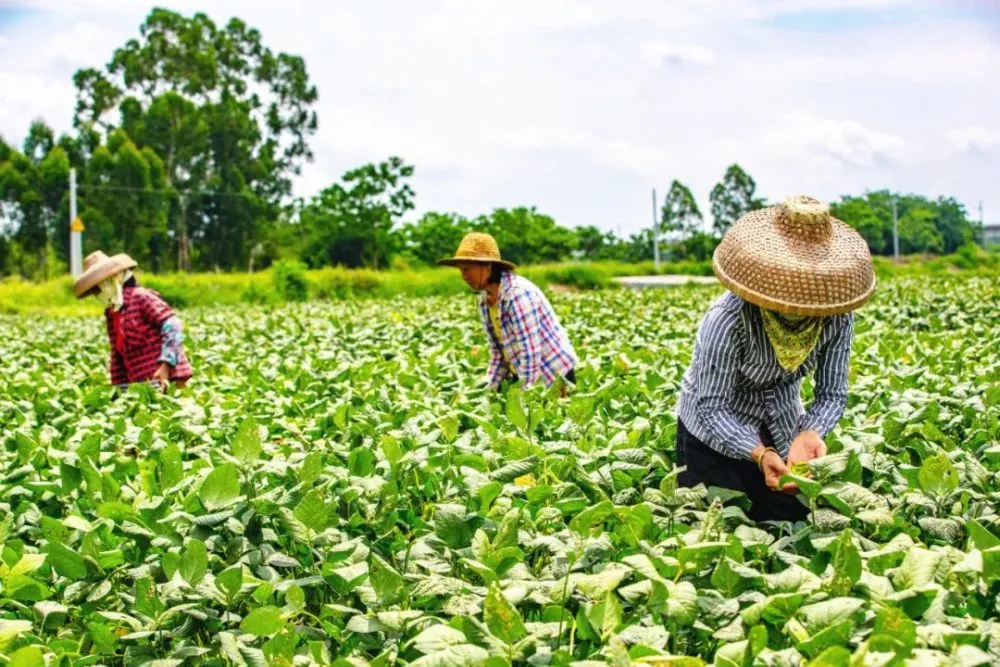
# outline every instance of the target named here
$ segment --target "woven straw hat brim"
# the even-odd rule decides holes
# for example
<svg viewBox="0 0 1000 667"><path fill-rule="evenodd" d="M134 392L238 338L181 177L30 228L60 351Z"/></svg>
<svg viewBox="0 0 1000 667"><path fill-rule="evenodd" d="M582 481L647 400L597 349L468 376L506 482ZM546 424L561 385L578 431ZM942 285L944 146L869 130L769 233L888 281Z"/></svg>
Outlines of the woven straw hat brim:
<svg viewBox="0 0 1000 667"><path fill-rule="evenodd" d="M829 316L853 311L869 300L874 292L876 282L869 250L865 241L854 229L831 216L828 225L800 224L781 217L780 206L749 212L738 220L726 234L713 255L713 270L722 284L743 299L758 306L781 313L803 316Z"/></svg>
<svg viewBox="0 0 1000 667"><path fill-rule="evenodd" d="M508 261L501 259L478 257L464 257L456 256L452 258L442 259L437 261L437 265L458 267L465 263L474 262L481 263L498 264L512 270L517 268L516 265Z"/></svg>
<svg viewBox="0 0 1000 667"><path fill-rule="evenodd" d="M481 232L470 232L463 237L456 252L454 257L437 261L438 265L459 266L463 263L473 262L484 263L495 263L510 269L517 268L514 264L502 259L498 245L494 237L489 234Z"/></svg>
<svg viewBox="0 0 1000 667"><path fill-rule="evenodd" d="M118 272L137 267L137 262L124 252L101 260L85 271L77 280L74 285L75 296L79 299L89 296L95 292L102 281Z"/></svg>

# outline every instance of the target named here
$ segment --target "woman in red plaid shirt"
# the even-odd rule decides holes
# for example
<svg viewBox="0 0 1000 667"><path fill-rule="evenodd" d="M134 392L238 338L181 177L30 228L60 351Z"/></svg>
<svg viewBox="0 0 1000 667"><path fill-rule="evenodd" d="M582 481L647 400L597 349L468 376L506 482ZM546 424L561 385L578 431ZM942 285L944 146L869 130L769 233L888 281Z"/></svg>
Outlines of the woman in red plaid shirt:
<svg viewBox="0 0 1000 667"><path fill-rule="evenodd" d="M139 286L131 271L138 265L126 253L109 257L99 250L84 259L84 272L76 282L74 288L77 299L93 295L104 305L107 330L111 348L110 371L112 384L121 387L138 382L152 382L165 390L170 382L182 387L192 375L192 369L184 353L182 345L183 335L181 324L171 308L157 292Z"/></svg>
<svg viewBox="0 0 1000 667"><path fill-rule="evenodd" d="M561 394L566 395L566 383L575 384L576 353L549 302L540 289L530 281L515 273L513 264L502 259L495 239L487 233L470 233L464 237L455 256L437 263L460 268L464 281L474 290L482 293L479 312L491 347L491 359L487 375L488 387L497 390L504 381L519 381L528 388L540 380L548 387L559 381Z"/></svg>

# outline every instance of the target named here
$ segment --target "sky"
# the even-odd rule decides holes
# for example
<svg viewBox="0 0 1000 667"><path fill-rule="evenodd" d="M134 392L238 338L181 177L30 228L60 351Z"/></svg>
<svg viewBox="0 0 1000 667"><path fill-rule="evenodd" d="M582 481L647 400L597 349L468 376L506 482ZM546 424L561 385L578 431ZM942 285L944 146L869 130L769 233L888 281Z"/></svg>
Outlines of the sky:
<svg viewBox="0 0 1000 667"><path fill-rule="evenodd" d="M498 207L535 206L566 226L593 225L628 235L652 224L652 188L661 199L674 178L690 187L709 221L708 193L730 164L737 162L757 181L759 195L775 201L797 193L829 199L885 188L930 196L955 195L977 219L981 200L986 222L1000 222L1000 0L381 0L181 1L158 4L187 14L204 10L220 25L235 15L260 30L270 49L302 55L318 92L319 131L310 139L315 158L295 181L295 195L309 197L355 166L397 155L415 166L416 211L452 211L471 217ZM138 27L153 5L133 0L0 0L0 137L19 145L32 119L41 117L59 132L70 131L75 98L71 75L80 67L103 67L117 46L138 35Z"/></svg>

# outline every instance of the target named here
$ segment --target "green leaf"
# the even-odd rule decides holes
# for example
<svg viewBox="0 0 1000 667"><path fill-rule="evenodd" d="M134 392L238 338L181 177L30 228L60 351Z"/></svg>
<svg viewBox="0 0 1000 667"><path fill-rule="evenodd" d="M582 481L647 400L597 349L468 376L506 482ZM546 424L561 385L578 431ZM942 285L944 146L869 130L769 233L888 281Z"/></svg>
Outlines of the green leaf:
<svg viewBox="0 0 1000 667"><path fill-rule="evenodd" d="M501 482L510 482L533 471L537 463L536 457L530 457L525 459L509 463L494 471L490 475L491 479Z"/></svg>
<svg viewBox="0 0 1000 667"><path fill-rule="evenodd" d="M807 639L796 644L796 649L806 656L817 656L829 648L835 646L846 646L850 639L854 629L854 623L850 618L835 623L814 634Z"/></svg>
<svg viewBox="0 0 1000 667"><path fill-rule="evenodd" d="M279 608L272 606L264 606L252 610L242 621L240 625L241 630L259 637L268 636L275 634L281 630L285 625Z"/></svg>
<svg viewBox="0 0 1000 667"><path fill-rule="evenodd" d="M411 640L410 644L418 651L425 654L432 654L463 643L467 641L465 635L460 631L444 624L436 624L428 627Z"/></svg>
<svg viewBox="0 0 1000 667"><path fill-rule="evenodd" d="M27 553L22 555L12 567L6 576L11 577L30 574L42 567L47 558L46 554L29 554Z"/></svg>
<svg viewBox="0 0 1000 667"><path fill-rule="evenodd" d="M976 549L985 550L995 547L1000 546L1000 538L995 535L978 521L974 519L969 519L966 524L966 528L968 532L971 543Z"/></svg>
<svg viewBox="0 0 1000 667"><path fill-rule="evenodd" d="M80 554L59 542L52 542L46 548L50 564L58 574L74 581L86 579L88 573L85 559Z"/></svg>
<svg viewBox="0 0 1000 667"><path fill-rule="evenodd" d="M843 646L834 646L825 650L819 655L807 663L806 667L849 667L851 660L851 651Z"/></svg>
<svg viewBox="0 0 1000 667"><path fill-rule="evenodd" d="M373 552L370 557L370 566L369 577L372 587L382 604L389 605L402 598L406 584L404 578L388 563Z"/></svg>
<svg viewBox="0 0 1000 667"><path fill-rule="evenodd" d="M305 526L315 533L322 533L326 528L329 521L330 507L325 489L321 488L315 488L304 495L294 510L294 516Z"/></svg>
<svg viewBox="0 0 1000 667"><path fill-rule="evenodd" d="M475 528L474 523L475 515L469 515L466 509L462 504L440 504L435 507L434 518L435 533L451 548L462 548L469 545Z"/></svg>
<svg viewBox="0 0 1000 667"><path fill-rule="evenodd" d="M164 489L168 489L180 483L184 477L184 474L181 450L175 443L170 443L164 448L160 454L160 465L159 469L160 479L160 484Z"/></svg>
<svg viewBox="0 0 1000 667"><path fill-rule="evenodd" d="M4 595L10 599L22 602L36 602L42 600L47 599L51 593L47 586L40 582L25 575L19 574L15 574L7 577L4 583L5 588Z"/></svg>
<svg viewBox="0 0 1000 667"><path fill-rule="evenodd" d="M241 590L243 582L243 574L241 565L237 565L224 570L215 577L215 584L218 589L227 595L229 599L235 598Z"/></svg>
<svg viewBox="0 0 1000 667"><path fill-rule="evenodd" d="M404 452L397 439L387 434L383 434L380 441L381 448L384 455L391 465L394 466L402 459Z"/></svg>
<svg viewBox="0 0 1000 667"><path fill-rule="evenodd" d="M609 500L604 500L578 513L569 523L569 528L574 532L585 536L595 526L602 523L615 513L614 505Z"/></svg>
<svg viewBox="0 0 1000 667"><path fill-rule="evenodd" d="M334 589L342 595L348 594L361 584L368 575L368 566L365 560L352 565L341 567L324 567L324 576L327 577Z"/></svg>
<svg viewBox="0 0 1000 667"><path fill-rule="evenodd" d="M215 511L233 504L240 496L240 486L239 471L234 464L225 463L213 469L205 479L198 492L199 499L209 511Z"/></svg>
<svg viewBox="0 0 1000 667"><path fill-rule="evenodd" d="M516 388L507 393L506 408L506 414L511 423L522 432L527 431L528 427L528 420L524 404L523 391Z"/></svg>
<svg viewBox="0 0 1000 667"><path fill-rule="evenodd" d="M811 636L831 626L845 620L855 621L862 615L865 601L857 598L845 597L837 597L800 608L797 614L803 621Z"/></svg>
<svg viewBox="0 0 1000 667"><path fill-rule="evenodd" d="M909 657L916 645L917 637L916 623L912 620L901 610L895 607L888 606L881 609L876 615L872 635L869 639L869 645L871 649L880 652L893 652L899 658Z"/></svg>
<svg viewBox="0 0 1000 667"><path fill-rule="evenodd" d="M810 478L795 474L788 473L781 476L778 483L781 485L792 483L796 485L801 493L808 498L814 498L818 497L823 488L821 483Z"/></svg>
<svg viewBox="0 0 1000 667"><path fill-rule="evenodd" d="M587 619L592 628L597 631L602 639L606 640L613 635L622 622L622 609L617 597L609 590L603 597L599 603L595 604L587 615Z"/></svg>
<svg viewBox="0 0 1000 667"><path fill-rule="evenodd" d="M9 658L8 667L45 667L44 657L41 649L35 646L26 646L15 651Z"/></svg>
<svg viewBox="0 0 1000 667"><path fill-rule="evenodd" d="M508 644L513 644L525 636L526 630L520 615L517 610L504 596L498 585L495 583L490 586L484 603L483 618L491 633Z"/></svg>
<svg viewBox="0 0 1000 667"><path fill-rule="evenodd" d="M366 477L371 475L374 471L375 455L368 449L362 447L351 450L348 456L348 468L351 474L361 477Z"/></svg>
<svg viewBox="0 0 1000 667"><path fill-rule="evenodd" d="M959 482L958 472L946 454L941 452L924 460L918 472L918 479L922 490L932 495L945 495L949 494L958 488Z"/></svg>
<svg viewBox="0 0 1000 667"><path fill-rule="evenodd" d="M234 457L244 464L249 464L259 459L262 451L259 428L253 417L248 417L241 424L233 441L232 450Z"/></svg>
<svg viewBox="0 0 1000 667"><path fill-rule="evenodd" d="M691 582L682 581L678 583L668 582L668 595L665 612L668 619L675 624L682 626L688 626L693 624L698 615L697 596L697 591Z"/></svg>
<svg viewBox="0 0 1000 667"><path fill-rule="evenodd" d="M323 471L322 453L314 451L306 455L299 470L299 478L302 483L307 486L312 484L319 478Z"/></svg>
<svg viewBox="0 0 1000 667"><path fill-rule="evenodd" d="M900 566L893 572L891 577L893 584L897 591L904 591L909 589L918 588L927 584L934 582L939 564L942 557L942 553L918 547L911 547L907 552Z"/></svg>
<svg viewBox="0 0 1000 667"><path fill-rule="evenodd" d="M735 597L747 589L758 587L762 580L762 575L757 571L738 563L727 557L720 558L711 578L711 583L725 595L731 598Z"/></svg>
<svg viewBox="0 0 1000 667"><path fill-rule="evenodd" d="M208 559L207 550L204 543L200 540L196 539L189 539L181 556L179 568L179 571L183 579L193 586L199 583L204 577L208 568Z"/></svg>
<svg viewBox="0 0 1000 667"><path fill-rule="evenodd" d="M860 553L854 544L852 531L847 529L828 547L831 557L831 565L834 571L833 579L830 585L832 595L847 595L859 579L862 572L862 562Z"/></svg>

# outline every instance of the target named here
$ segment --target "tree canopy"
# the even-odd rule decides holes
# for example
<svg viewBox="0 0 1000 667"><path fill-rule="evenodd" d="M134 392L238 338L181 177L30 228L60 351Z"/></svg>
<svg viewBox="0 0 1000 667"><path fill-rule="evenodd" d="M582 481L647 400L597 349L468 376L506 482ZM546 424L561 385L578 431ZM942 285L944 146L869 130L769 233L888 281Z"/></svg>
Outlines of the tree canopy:
<svg viewBox="0 0 1000 667"><path fill-rule="evenodd" d="M113 50L105 66L80 69L73 77L76 93L73 130L58 137L42 118L32 122L20 147L0 141L0 273L45 278L64 272L68 263L68 178L71 167L77 171L79 215L85 223L84 250L125 251L151 270L243 270L265 266L278 257L303 260L308 266L388 267L394 258L426 265L452 253L464 234L474 229L495 235L505 256L519 265L568 259L641 261L653 258L653 230L647 226L625 238L595 226L567 227L533 206L499 208L469 217L453 212L425 212L417 219L406 219L416 207L415 166L396 156L349 170L339 180L304 200L294 198L293 180L312 157L310 140L317 130L316 92L301 56L270 50L259 30L234 17L221 26L202 12L190 16L156 7L139 26L138 35ZM901 253L949 253L976 239L979 229L954 197L927 197L881 190L845 196L832 204L833 214L859 230L875 254L892 254L892 203L898 216ZM712 229L707 228L693 191L675 178L660 203L660 244L669 259L709 258L720 237L743 214L766 205L753 178L739 164L732 164L708 194ZM626 221L608 220L609 227Z"/></svg>

